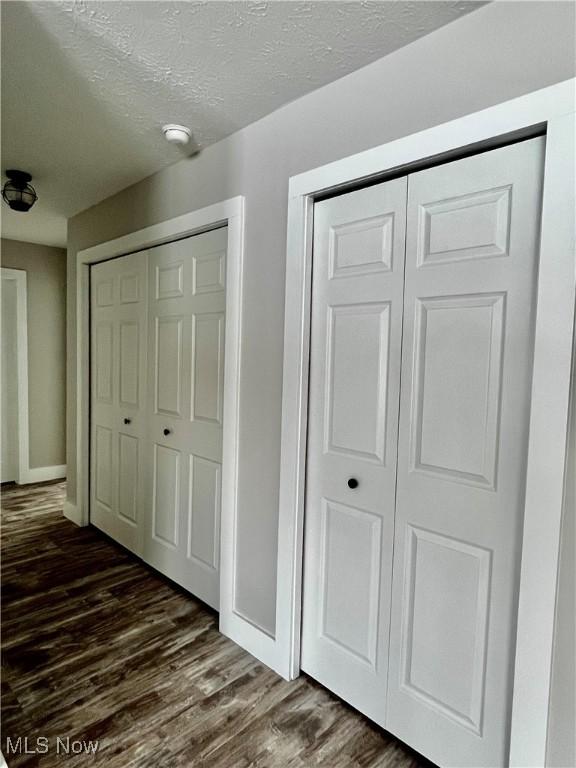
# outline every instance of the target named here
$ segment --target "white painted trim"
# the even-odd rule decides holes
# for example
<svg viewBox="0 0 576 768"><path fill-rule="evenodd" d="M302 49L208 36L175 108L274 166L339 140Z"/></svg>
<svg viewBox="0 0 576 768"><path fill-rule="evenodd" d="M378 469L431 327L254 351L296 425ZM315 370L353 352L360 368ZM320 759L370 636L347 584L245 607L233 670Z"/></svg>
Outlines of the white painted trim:
<svg viewBox="0 0 576 768"><path fill-rule="evenodd" d="M18 466L16 480L18 484L26 483L29 470L29 416L28 387L28 331L27 308L27 274L25 270L1 267L0 271L2 280L14 280L16 285L17 338L16 342L17 354L17 414Z"/></svg>
<svg viewBox="0 0 576 768"><path fill-rule="evenodd" d="M55 465L51 466L29 468L24 479L21 479L21 484L39 483L59 479L63 479L66 477L67 469L66 465Z"/></svg>
<svg viewBox="0 0 576 768"><path fill-rule="evenodd" d="M75 524L79 526L83 524L76 505L68 501L64 501L63 513L66 518Z"/></svg>
<svg viewBox="0 0 576 768"><path fill-rule="evenodd" d="M574 163L569 160L574 145L573 120L576 80L569 80L524 96L293 177L289 185L284 354L276 632L272 666L289 680L299 675L301 590L310 313L312 204L315 195L439 156L455 154L470 146L487 147L498 137L525 135L538 126L547 130L541 246L526 500L511 737L510 766L525 768L545 765L553 627L566 440L575 283L573 216L574 206Z"/></svg>
<svg viewBox="0 0 576 768"><path fill-rule="evenodd" d="M308 392L312 263L311 259L313 231L313 199L311 195L300 195L289 200L286 284L281 450L276 627L277 655L276 669L288 680L296 678L300 671L300 658L303 542L308 406Z"/></svg>
<svg viewBox="0 0 576 768"><path fill-rule="evenodd" d="M575 217L576 203L575 152L576 116L572 114L550 120L548 124L543 202L532 395L520 590L519 600L512 725L512 766L545 766L558 567L559 561L561 518L564 492L574 313L576 233Z"/></svg>
<svg viewBox="0 0 576 768"><path fill-rule="evenodd" d="M538 125L544 126L552 117L556 118L574 111L575 80L571 79L557 84L411 135L393 141L292 177L289 182L289 199L318 194L345 184L355 183L404 166L448 152L458 152L462 147L489 140Z"/></svg>
<svg viewBox="0 0 576 768"><path fill-rule="evenodd" d="M88 356L89 320L89 268L91 264L141 250L224 225L228 227L226 282L224 404L221 530L221 586L220 627L222 632L241 644L245 645L243 632L253 630L233 609L235 562L235 534L237 499L237 465L238 461L242 292L244 240L244 198L239 196L146 228L78 252L76 286L77 328L76 346L77 406L77 498L66 502L64 515L78 525L89 525L89 360Z"/></svg>

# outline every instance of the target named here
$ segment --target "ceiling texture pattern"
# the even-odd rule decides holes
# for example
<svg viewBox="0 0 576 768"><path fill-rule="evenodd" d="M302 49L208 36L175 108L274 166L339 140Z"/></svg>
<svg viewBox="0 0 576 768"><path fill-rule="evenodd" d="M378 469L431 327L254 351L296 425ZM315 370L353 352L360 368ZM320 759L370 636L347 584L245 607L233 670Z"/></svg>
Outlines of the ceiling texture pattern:
<svg viewBox="0 0 576 768"><path fill-rule="evenodd" d="M321 0L206 2L63 0L32 2L2 2L2 170L17 168L31 172L40 200L29 214L15 214L3 206L2 236L64 246L67 218L183 157L183 149L166 144L159 129L166 122L182 123L192 129L193 141L184 154L199 151L289 102L402 47L484 4L466 0L359 2Z"/></svg>

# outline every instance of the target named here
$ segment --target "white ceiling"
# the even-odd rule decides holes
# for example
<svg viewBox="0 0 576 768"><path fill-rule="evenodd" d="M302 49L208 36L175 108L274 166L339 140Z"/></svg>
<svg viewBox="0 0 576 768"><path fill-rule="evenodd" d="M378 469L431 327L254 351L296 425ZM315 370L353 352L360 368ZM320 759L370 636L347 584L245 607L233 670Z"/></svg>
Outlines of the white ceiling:
<svg viewBox="0 0 576 768"><path fill-rule="evenodd" d="M198 149L208 146L287 103L417 39L482 5L468 0L360 2L321 0L208 2L61 0L46 2L2 2L2 171L12 167L31 172L40 199L29 214L14 213L3 204L2 236L64 246L67 218L183 157L181 149L165 144L159 128L168 121L190 126Z"/></svg>

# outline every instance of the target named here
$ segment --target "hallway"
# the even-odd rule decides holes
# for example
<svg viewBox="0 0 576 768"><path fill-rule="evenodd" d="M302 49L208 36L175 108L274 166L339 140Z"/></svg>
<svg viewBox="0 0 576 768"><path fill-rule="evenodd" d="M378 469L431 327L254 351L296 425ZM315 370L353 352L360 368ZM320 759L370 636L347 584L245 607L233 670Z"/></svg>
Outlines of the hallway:
<svg viewBox="0 0 576 768"><path fill-rule="evenodd" d="M201 767L220 768L310 768L415 768L429 764L304 676L289 684L218 632L216 614L143 565L93 528L77 528L62 516L65 483L2 487L2 564L3 568L2 647L2 749L10 768L60 765L153 768ZM56 739L100 742L96 755L56 753ZM47 738L47 754L24 754L24 737L28 737L28 749L31 753L39 736ZM21 735L21 752L6 754L7 737L13 746Z"/></svg>

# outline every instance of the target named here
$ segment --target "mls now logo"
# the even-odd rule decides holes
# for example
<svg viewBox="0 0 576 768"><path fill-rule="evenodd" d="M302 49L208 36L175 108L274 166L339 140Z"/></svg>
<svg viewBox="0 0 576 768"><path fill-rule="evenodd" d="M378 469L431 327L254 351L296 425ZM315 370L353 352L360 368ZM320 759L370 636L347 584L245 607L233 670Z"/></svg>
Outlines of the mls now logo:
<svg viewBox="0 0 576 768"><path fill-rule="evenodd" d="M20 736L16 738L7 737L6 742L6 754L46 754L49 750L49 741L47 737L38 737L34 739Z"/></svg>
<svg viewBox="0 0 576 768"><path fill-rule="evenodd" d="M96 741L72 740L68 737L64 738L57 737L56 742L56 752L66 754L78 754L82 753L89 754L94 754L97 752L100 742Z"/></svg>
<svg viewBox="0 0 576 768"><path fill-rule="evenodd" d="M46 737L40 736L33 739L20 736L15 738L7 737L6 742L6 754L47 754L50 750L50 740ZM57 737L52 748L58 754L95 754L99 747L99 742L95 741L73 740L68 737Z"/></svg>

